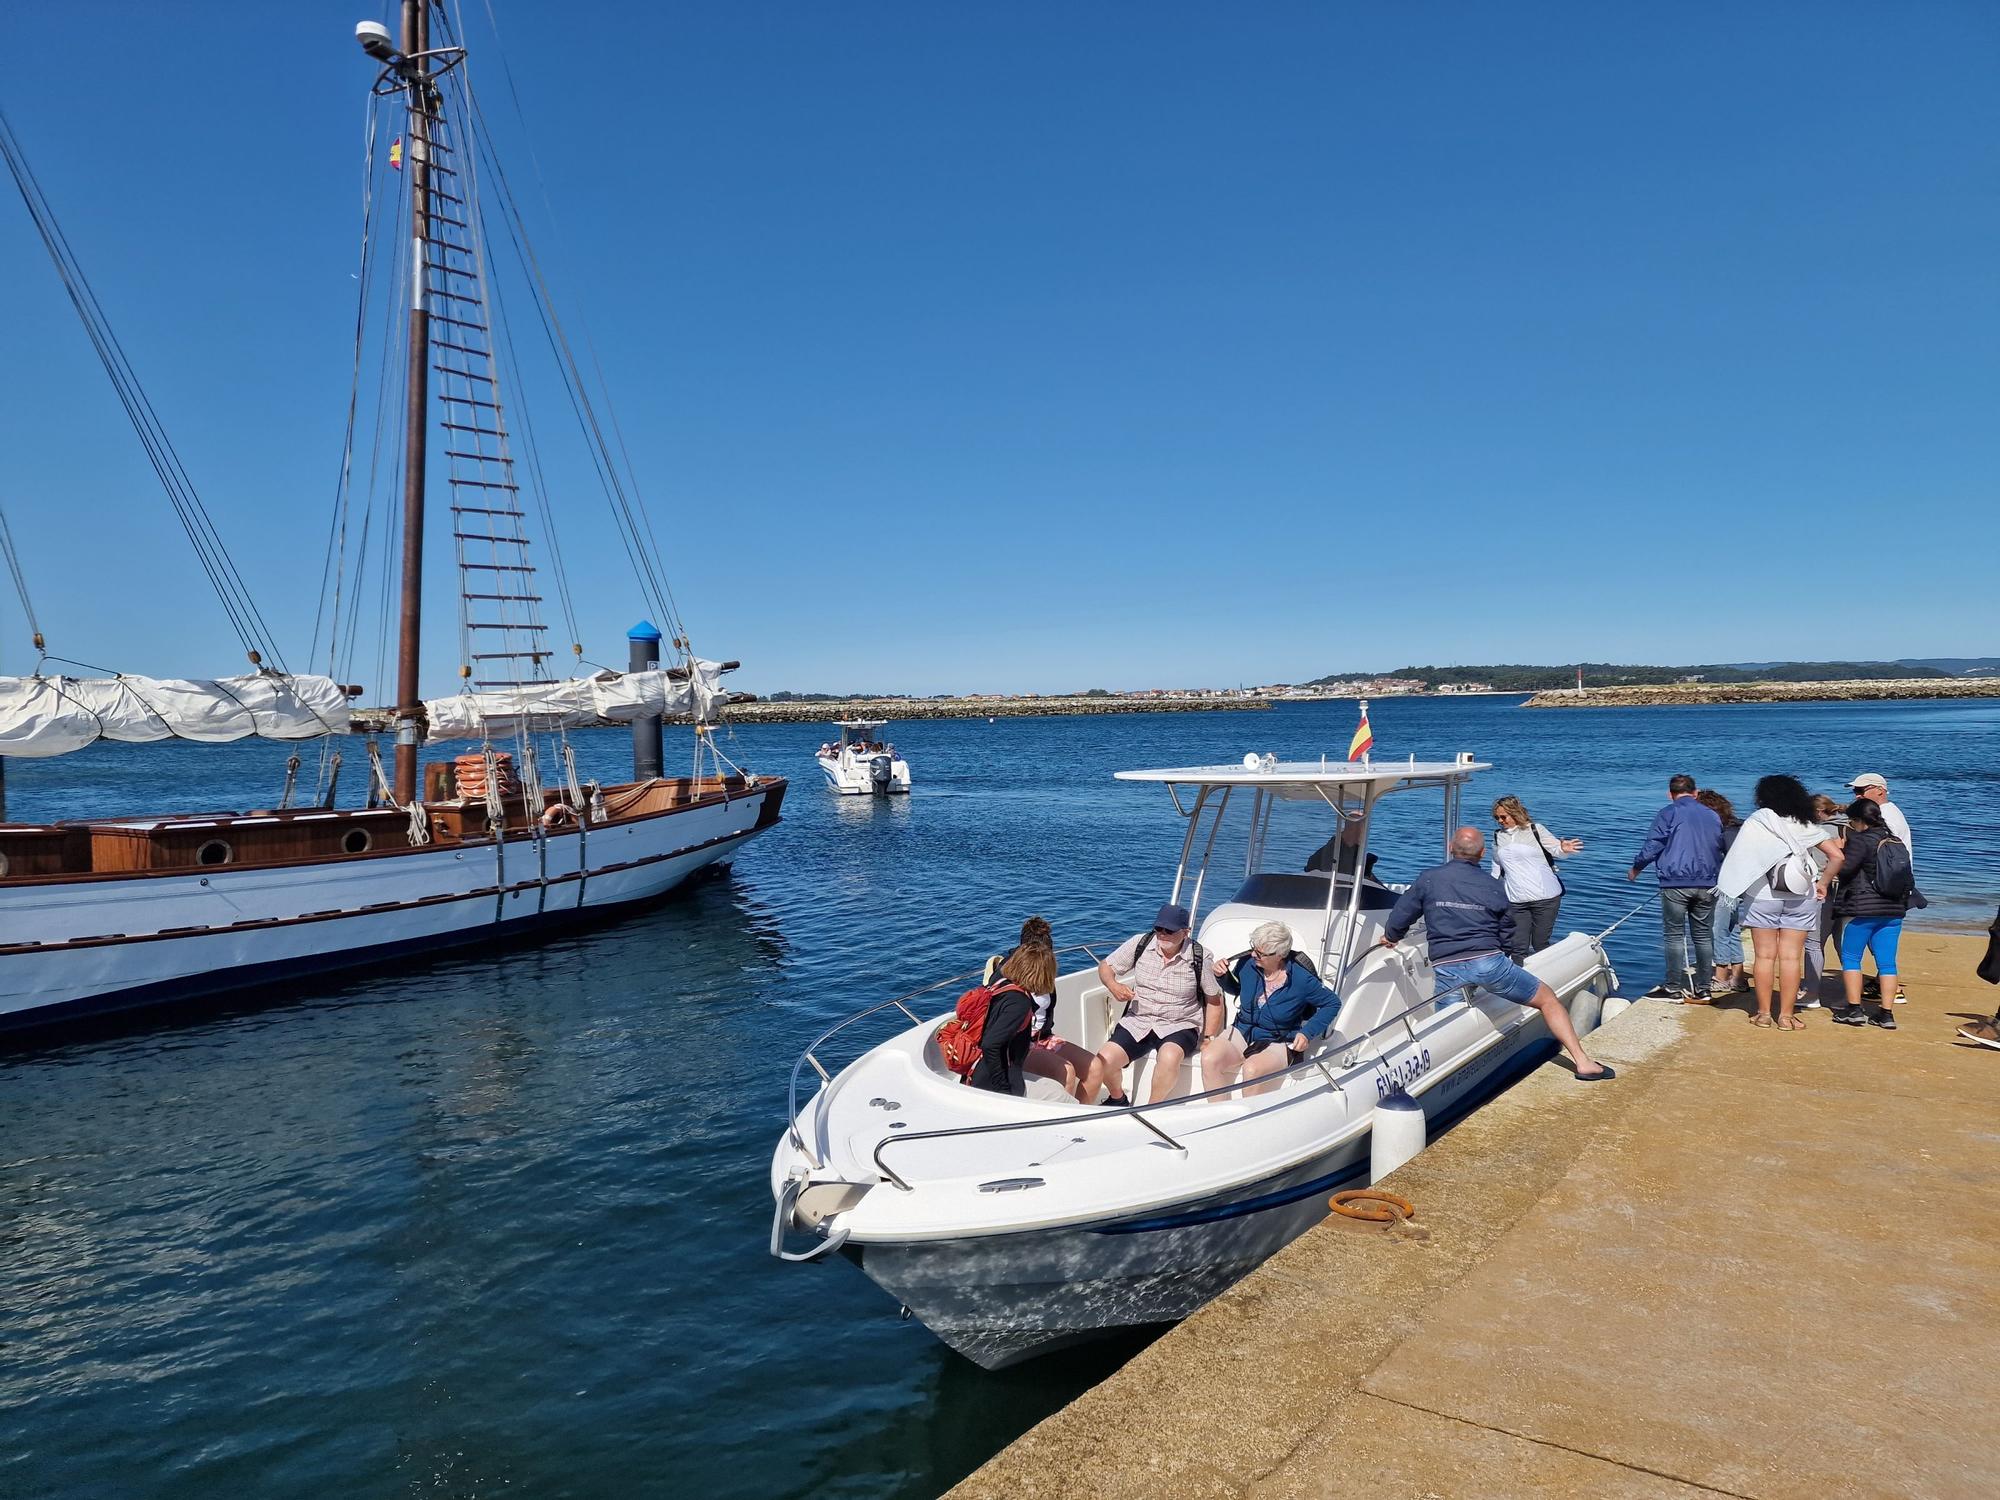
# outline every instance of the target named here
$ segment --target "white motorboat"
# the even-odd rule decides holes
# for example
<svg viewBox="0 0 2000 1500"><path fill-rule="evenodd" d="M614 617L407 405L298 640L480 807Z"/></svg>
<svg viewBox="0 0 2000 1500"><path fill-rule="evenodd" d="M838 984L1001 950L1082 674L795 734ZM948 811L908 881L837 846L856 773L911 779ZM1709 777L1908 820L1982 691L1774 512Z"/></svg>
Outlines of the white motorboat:
<svg viewBox="0 0 2000 1500"><path fill-rule="evenodd" d="M822 744L815 758L833 790L844 795L889 795L910 792L911 778L908 763L878 732L886 726L886 720L847 720L834 722L840 732L837 740Z"/></svg>
<svg viewBox="0 0 2000 1500"><path fill-rule="evenodd" d="M1368 1181L1372 1119L1379 1103L1405 1091L1436 1131L1554 1053L1541 1014L1478 990L1436 995L1421 924L1393 951L1375 945L1400 888L1374 880L1367 845L1382 799L1424 789L1443 793L1445 829L1454 826L1460 785L1485 766L1472 760L1390 766L1275 763L1254 758L1244 766L1118 772L1121 779L1164 783L1187 826L1170 899L1189 905L1207 954L1234 959L1258 923L1277 918L1293 929L1296 950L1334 980L1343 1002L1331 1032L1256 1097L1232 1088L1203 1092L1193 1063L1161 1103L1087 1108L1042 1079L1022 1098L969 1089L945 1068L933 1035L945 1017L920 1012L979 980L975 971L852 1014L816 1039L793 1068L790 1122L772 1157L773 1253L791 1261L843 1254L950 1346L993 1369L1097 1334L1183 1318L1326 1215L1329 1193ZM1574 933L1529 960L1587 1034L1617 980L1597 938ZM1059 976L1054 1014L1058 1034L1093 1050L1105 1041L1118 1013L1094 969L1110 943L1063 950L1083 966ZM1203 917L1199 905L1225 824L1244 844L1241 887ZM903 1027L834 1074L824 1057L874 1024ZM1151 1057L1125 1078L1127 1098L1149 1099ZM1408 849L1412 874L1442 847L1423 836ZM808 1070L822 1081L818 1094L801 1104L801 1080ZM1332 830L1303 869L1298 856Z"/></svg>

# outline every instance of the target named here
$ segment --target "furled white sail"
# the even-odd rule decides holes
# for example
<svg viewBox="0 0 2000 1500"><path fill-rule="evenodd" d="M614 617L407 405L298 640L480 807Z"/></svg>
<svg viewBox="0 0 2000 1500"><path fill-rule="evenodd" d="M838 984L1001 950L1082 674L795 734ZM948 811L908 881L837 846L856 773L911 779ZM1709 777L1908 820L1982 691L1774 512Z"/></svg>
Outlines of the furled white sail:
<svg viewBox="0 0 2000 1500"><path fill-rule="evenodd" d="M0 756L40 758L72 753L100 739L141 743L173 738L220 743L251 737L290 741L349 731L350 713L345 693L330 677L257 674L214 680L155 679L136 675L94 680L55 676L0 677Z"/></svg>
<svg viewBox="0 0 2000 1500"><path fill-rule="evenodd" d="M581 678L425 700L429 739L437 740L630 722L650 715L665 718L692 716L707 722L717 704L728 700L729 694L718 685L724 669L720 663L695 659L692 673L657 670Z"/></svg>

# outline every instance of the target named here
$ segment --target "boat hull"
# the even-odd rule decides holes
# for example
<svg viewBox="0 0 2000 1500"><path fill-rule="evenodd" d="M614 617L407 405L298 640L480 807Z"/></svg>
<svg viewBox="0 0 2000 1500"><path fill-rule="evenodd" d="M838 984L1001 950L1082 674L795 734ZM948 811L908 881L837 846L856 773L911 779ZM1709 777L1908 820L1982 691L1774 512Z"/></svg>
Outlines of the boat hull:
<svg viewBox="0 0 2000 1500"><path fill-rule="evenodd" d="M841 795L870 796L908 795L912 787L908 764L899 758L894 761L890 776L884 781L872 780L866 759L843 764L837 757L821 756L816 759L830 789Z"/></svg>
<svg viewBox="0 0 2000 1500"><path fill-rule="evenodd" d="M1089 1225L900 1244L845 1244L840 1251L944 1342L985 1369L1003 1368L1092 1338L1178 1321L1193 1313L1327 1216L1327 1195L1369 1181L1370 1141L1363 1133L1278 1174L1127 1218ZM1554 1054L1554 1044L1539 1019L1496 1048L1464 1064L1419 1097L1432 1134L1445 1128Z"/></svg>
<svg viewBox="0 0 2000 1500"><path fill-rule="evenodd" d="M341 970L473 943L530 939L559 928L606 917L664 895L774 822L785 783L772 780L743 795L663 814L525 841L434 846L377 857L268 866L224 866L195 872L0 886L0 1031L40 1028L133 1008L267 986L276 980Z"/></svg>

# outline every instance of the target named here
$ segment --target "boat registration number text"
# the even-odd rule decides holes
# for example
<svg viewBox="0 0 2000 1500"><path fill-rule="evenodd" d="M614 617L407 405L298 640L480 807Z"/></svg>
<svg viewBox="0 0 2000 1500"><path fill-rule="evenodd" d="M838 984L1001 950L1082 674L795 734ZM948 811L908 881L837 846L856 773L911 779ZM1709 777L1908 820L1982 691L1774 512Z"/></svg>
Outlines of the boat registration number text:
<svg viewBox="0 0 2000 1500"><path fill-rule="evenodd" d="M1375 1076L1379 1099L1385 1099L1398 1089L1406 1089L1409 1084L1431 1069L1433 1061L1427 1047L1387 1066Z"/></svg>

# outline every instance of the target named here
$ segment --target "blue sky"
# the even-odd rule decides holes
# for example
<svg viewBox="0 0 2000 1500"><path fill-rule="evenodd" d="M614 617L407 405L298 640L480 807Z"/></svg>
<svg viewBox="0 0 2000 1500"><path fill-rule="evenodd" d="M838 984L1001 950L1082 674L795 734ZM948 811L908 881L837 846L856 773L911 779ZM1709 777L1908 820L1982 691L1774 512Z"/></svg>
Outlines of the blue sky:
<svg viewBox="0 0 2000 1500"><path fill-rule="evenodd" d="M2000 459L2000 94L1991 85L2000 14L1991 4L627 5L494 3L561 227L541 231L565 306L592 331L699 650L744 659L743 687L931 692L1283 680L1416 661L1688 661L1994 653ZM365 63L349 36L380 0L230 9L86 0L10 15L0 94L136 366L290 655L306 654L348 388ZM13 195L0 208L0 484L53 650L125 670L213 676L241 659ZM593 482L580 468L564 486L563 539L593 656L615 660L642 604ZM437 569L427 689L454 679L453 578ZM0 597L0 671L31 665L17 609ZM513 119L490 45L474 58L495 121ZM507 158L532 180L512 124Z"/></svg>

